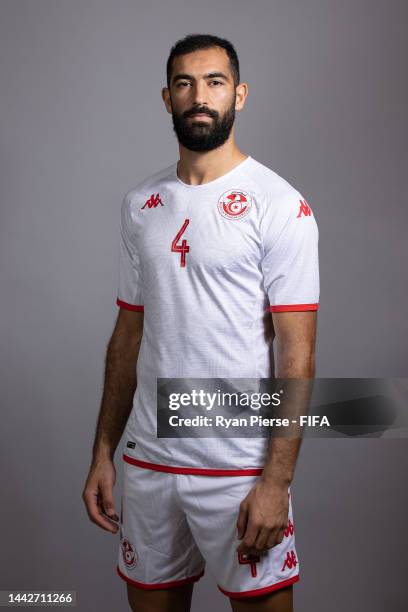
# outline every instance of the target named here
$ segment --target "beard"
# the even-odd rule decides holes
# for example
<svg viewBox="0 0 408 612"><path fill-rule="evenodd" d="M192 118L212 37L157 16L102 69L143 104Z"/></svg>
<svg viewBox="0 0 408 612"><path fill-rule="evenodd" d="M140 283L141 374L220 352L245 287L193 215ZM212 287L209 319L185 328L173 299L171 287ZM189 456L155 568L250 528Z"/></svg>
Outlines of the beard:
<svg viewBox="0 0 408 612"><path fill-rule="evenodd" d="M186 112L181 115L172 112L173 127L179 143L189 150L203 152L212 150L220 146L225 143L229 136L233 126L235 118L235 96L230 106L221 117L217 111L209 109L206 107L195 107ZM212 121L198 119L194 121L188 119L198 113L203 113L213 118Z"/></svg>

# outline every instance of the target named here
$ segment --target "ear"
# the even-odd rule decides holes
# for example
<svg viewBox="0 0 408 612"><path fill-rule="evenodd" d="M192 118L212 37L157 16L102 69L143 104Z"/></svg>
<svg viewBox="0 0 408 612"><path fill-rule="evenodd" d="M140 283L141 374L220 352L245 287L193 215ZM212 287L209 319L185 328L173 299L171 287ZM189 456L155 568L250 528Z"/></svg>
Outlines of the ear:
<svg viewBox="0 0 408 612"><path fill-rule="evenodd" d="M163 87L161 91L162 98L164 102L167 112L171 114L172 112L172 106L171 102L170 93L168 87Z"/></svg>
<svg viewBox="0 0 408 612"><path fill-rule="evenodd" d="M249 89L247 83L240 83L236 88L236 97L235 110L239 111L243 109L245 104L246 99L248 95Z"/></svg>

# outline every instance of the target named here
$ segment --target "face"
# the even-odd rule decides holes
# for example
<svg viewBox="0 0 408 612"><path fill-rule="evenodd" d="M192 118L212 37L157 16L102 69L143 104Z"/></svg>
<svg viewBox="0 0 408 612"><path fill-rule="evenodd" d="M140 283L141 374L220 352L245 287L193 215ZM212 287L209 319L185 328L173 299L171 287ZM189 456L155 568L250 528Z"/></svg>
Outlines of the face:
<svg viewBox="0 0 408 612"><path fill-rule="evenodd" d="M246 84L241 84L235 89L228 56L224 49L217 47L197 51L175 58L173 62L170 88L163 88L162 95L168 111L172 116L174 130L179 142L189 150L202 152L214 149L222 145L229 137L234 123L236 110L240 110L243 106L246 95Z"/></svg>

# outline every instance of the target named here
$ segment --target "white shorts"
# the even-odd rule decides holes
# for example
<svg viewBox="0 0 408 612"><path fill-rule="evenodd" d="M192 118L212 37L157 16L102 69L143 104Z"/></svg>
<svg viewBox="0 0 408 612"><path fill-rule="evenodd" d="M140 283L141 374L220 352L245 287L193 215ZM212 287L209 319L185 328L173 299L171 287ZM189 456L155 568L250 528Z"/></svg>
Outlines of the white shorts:
<svg viewBox="0 0 408 612"><path fill-rule="evenodd" d="M238 598L258 596L287 586L299 580L299 565L295 544L291 496L289 491L289 505L288 524L283 541L262 555L247 558L238 556L236 549L239 544L236 525L240 503L260 476L210 476L170 473L143 468L124 462L124 485L121 506L119 559L117 569L119 575L129 583L144 589L165 589L196 581L203 575L206 565L214 577L220 590L229 597Z"/></svg>

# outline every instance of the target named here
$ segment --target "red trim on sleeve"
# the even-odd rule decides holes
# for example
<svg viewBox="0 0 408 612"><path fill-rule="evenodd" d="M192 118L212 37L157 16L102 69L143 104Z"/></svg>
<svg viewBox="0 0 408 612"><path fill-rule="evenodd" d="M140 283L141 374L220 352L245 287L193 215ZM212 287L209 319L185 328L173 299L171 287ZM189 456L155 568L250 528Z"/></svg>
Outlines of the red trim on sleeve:
<svg viewBox="0 0 408 612"><path fill-rule="evenodd" d="M304 311L317 311L319 308L319 303L312 304L300 304L282 305L278 305L270 306L269 309L270 312L281 312Z"/></svg>
<svg viewBox="0 0 408 612"><path fill-rule="evenodd" d="M213 469L203 468L181 467L168 466L166 465L149 463L129 456L123 453L123 460L128 463L142 468L171 473L197 475L220 476L250 476L262 474L263 468L235 469Z"/></svg>
<svg viewBox="0 0 408 612"><path fill-rule="evenodd" d="M204 574L204 569L197 575L178 580L161 583L142 583L129 578L122 572L117 565L117 572L119 576L127 582L139 588L147 590L166 589L181 586L185 584L198 581Z"/></svg>
<svg viewBox="0 0 408 612"><path fill-rule="evenodd" d="M219 590L223 593L229 597L237 599L244 598L248 598L255 597L266 594L273 591L283 588L292 584L299 581L299 574L293 577L283 581L279 582L267 587L247 591L237 592L230 592L224 589L217 585Z"/></svg>
<svg viewBox="0 0 408 612"><path fill-rule="evenodd" d="M120 307L128 310L140 312L144 312L144 306L142 305L135 305L127 303L117 298L116 303Z"/></svg>

